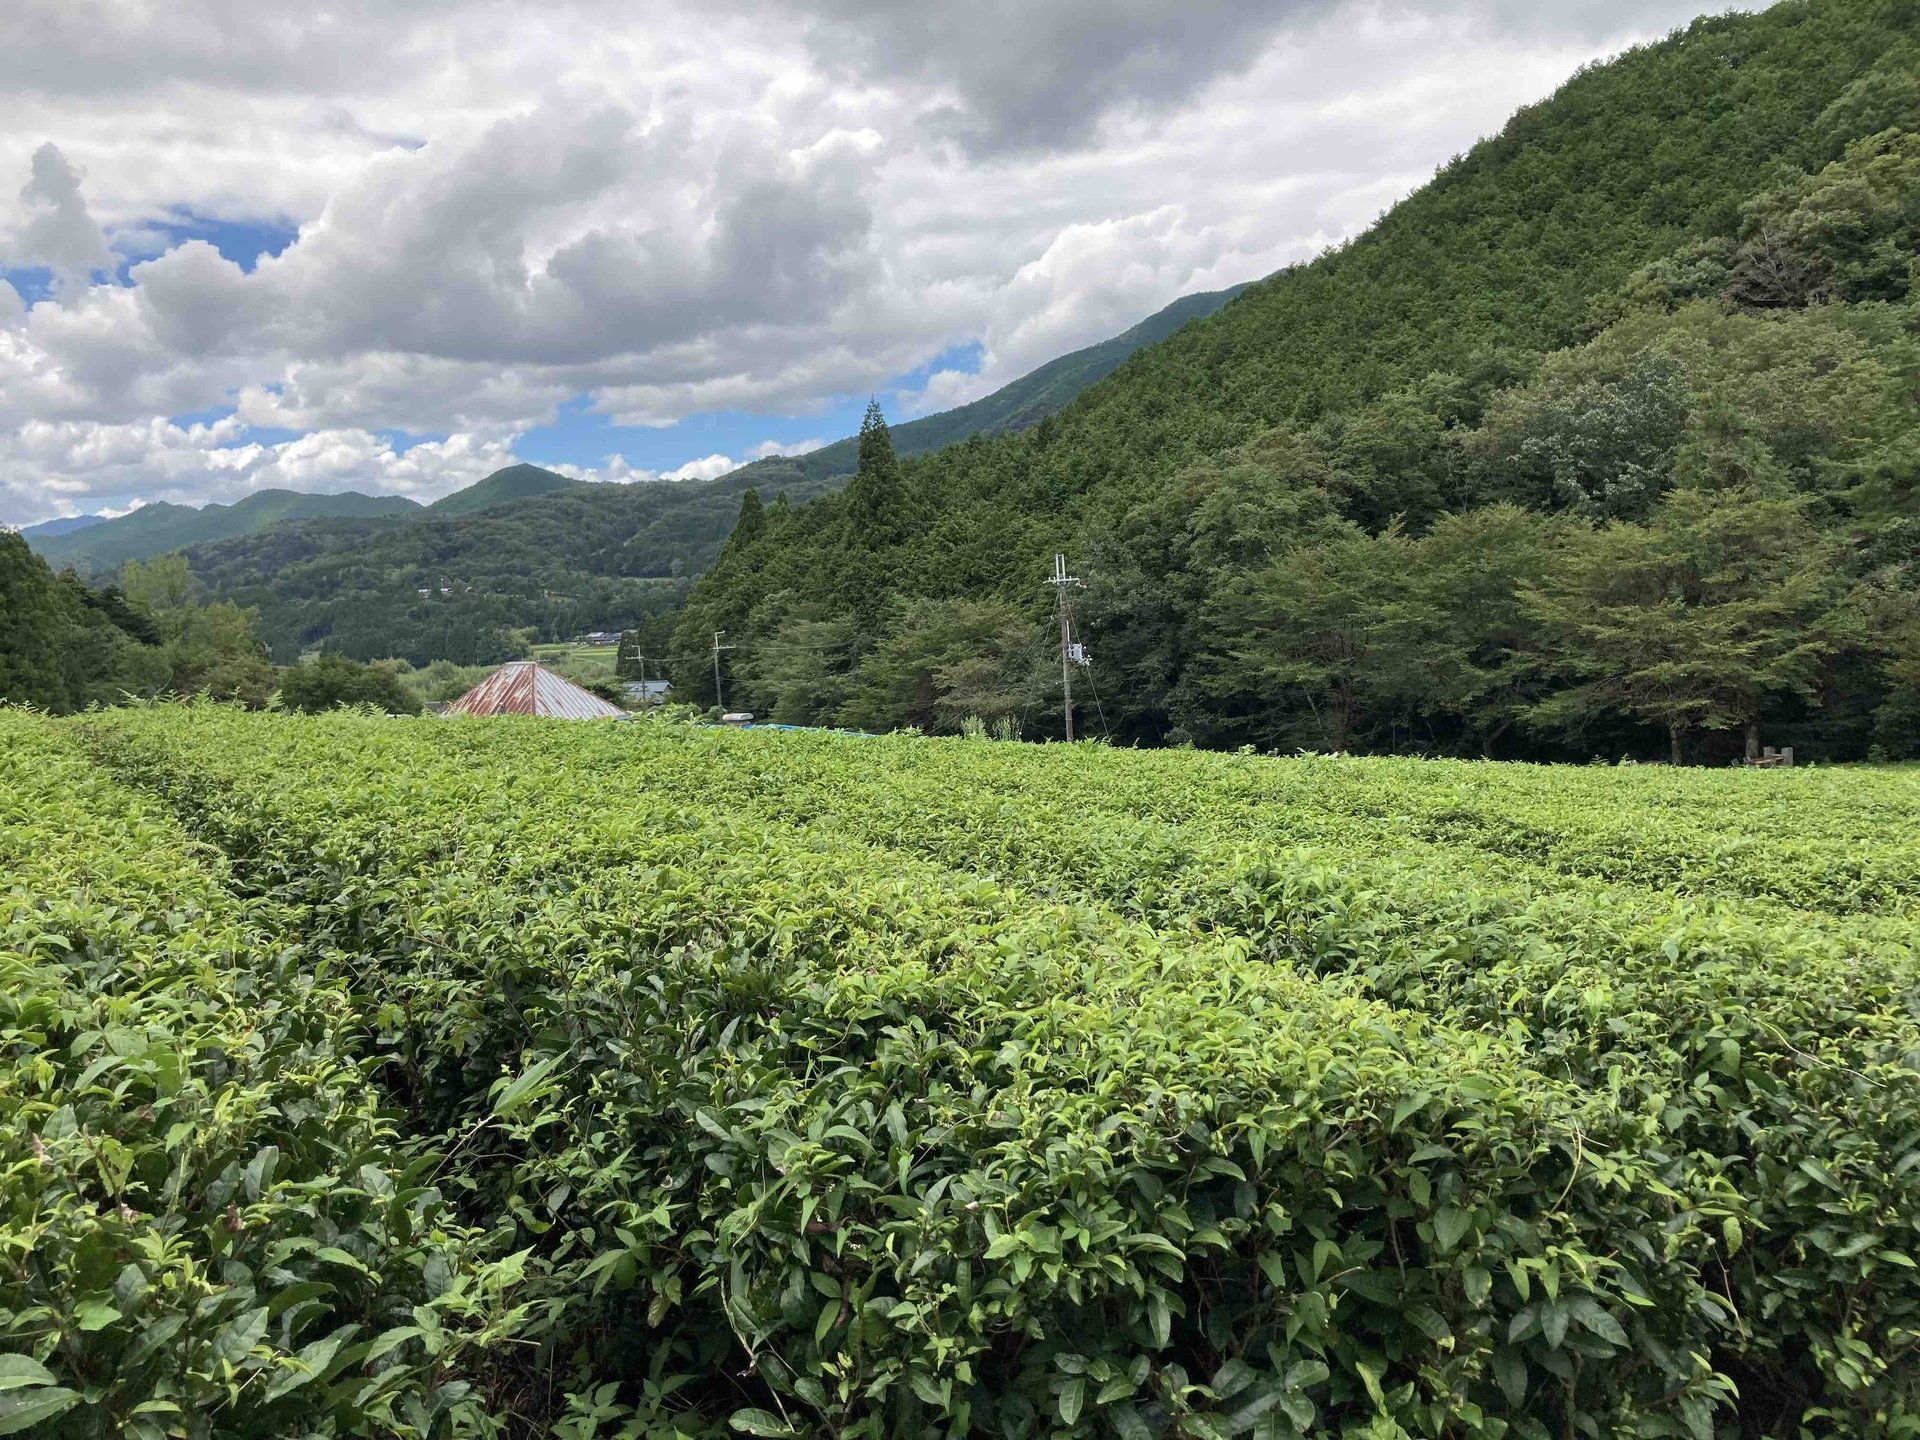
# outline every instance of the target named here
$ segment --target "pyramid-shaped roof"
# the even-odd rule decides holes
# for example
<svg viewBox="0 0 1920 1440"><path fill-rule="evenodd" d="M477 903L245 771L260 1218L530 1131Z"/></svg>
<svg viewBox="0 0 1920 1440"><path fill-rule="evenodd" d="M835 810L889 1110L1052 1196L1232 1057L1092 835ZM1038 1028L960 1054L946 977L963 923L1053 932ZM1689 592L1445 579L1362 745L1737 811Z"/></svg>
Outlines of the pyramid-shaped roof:
<svg viewBox="0 0 1920 1440"><path fill-rule="evenodd" d="M623 718L626 712L533 661L508 662L448 706L443 714L478 715L516 714L576 719Z"/></svg>

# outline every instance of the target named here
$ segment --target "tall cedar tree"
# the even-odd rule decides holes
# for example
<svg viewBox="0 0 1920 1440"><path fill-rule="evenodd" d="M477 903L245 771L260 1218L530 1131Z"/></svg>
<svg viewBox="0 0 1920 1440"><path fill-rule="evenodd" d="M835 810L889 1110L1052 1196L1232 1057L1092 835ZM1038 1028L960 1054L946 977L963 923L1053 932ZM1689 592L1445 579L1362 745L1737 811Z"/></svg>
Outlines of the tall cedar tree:
<svg viewBox="0 0 1920 1440"><path fill-rule="evenodd" d="M862 636L872 636L881 628L898 548L907 535L907 503L905 482L886 421L877 400L870 400L858 435L858 468L846 491L844 544L845 560L844 576L848 602Z"/></svg>
<svg viewBox="0 0 1920 1440"><path fill-rule="evenodd" d="M855 548L874 549L899 543L906 533L906 494L901 467L893 447L890 431L877 400L870 400L858 436L858 458L856 474L847 487L846 513L848 542Z"/></svg>
<svg viewBox="0 0 1920 1440"><path fill-rule="evenodd" d="M756 543L765 533L767 523L766 516L757 488L749 487L743 495L734 528L730 537L730 547L736 550L744 550Z"/></svg>

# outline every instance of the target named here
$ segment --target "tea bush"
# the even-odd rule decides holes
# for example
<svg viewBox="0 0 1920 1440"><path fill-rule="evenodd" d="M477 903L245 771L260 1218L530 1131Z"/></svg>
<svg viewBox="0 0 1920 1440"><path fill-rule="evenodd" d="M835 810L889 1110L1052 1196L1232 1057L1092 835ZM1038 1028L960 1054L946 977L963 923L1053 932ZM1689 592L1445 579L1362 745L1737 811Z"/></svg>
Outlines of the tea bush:
<svg viewBox="0 0 1920 1440"><path fill-rule="evenodd" d="M433 1435L492 1431L462 1366L506 1317L498 1298L514 1267L475 1264L473 1233L453 1222L339 1039L352 1014L344 995L226 888L219 855L191 841L167 815L106 777L45 721L0 711L0 1217L0 1432L56 1436Z"/></svg>
<svg viewBox="0 0 1920 1440"><path fill-rule="evenodd" d="M394 1388L418 1407L449 1386L475 1386L414 1423L558 1434L1508 1436L1917 1435L1920 1406L1920 982L1912 930L1916 781L1900 773L1734 775L1315 761L621 726L246 716L193 706L11 724L9 746L50 752L128 805L133 788L219 852L203 869L250 937L219 970L259 978L273 944L299 946L275 1002L321 1006L328 1056L378 1087L388 1154L433 1158L444 1269L467 1312L439 1323L465 1347L438 1362L392 1313ZM103 1097L101 1129L133 1123Z"/></svg>

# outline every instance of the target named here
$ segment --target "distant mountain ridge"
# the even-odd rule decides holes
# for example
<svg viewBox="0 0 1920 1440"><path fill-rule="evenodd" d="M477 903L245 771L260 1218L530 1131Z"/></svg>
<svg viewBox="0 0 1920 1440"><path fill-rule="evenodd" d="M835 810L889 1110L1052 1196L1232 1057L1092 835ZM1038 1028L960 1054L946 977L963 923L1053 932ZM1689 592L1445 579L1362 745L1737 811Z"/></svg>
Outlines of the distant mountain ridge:
<svg viewBox="0 0 1920 1440"><path fill-rule="evenodd" d="M103 574L130 560L247 537L295 522L472 516L506 509L571 490L606 489L530 463L519 462L423 507L406 497L263 490L231 504L196 508L157 501L119 517L73 516L22 529L22 536L52 565ZM929 453L975 435L992 436L1025 430L1060 409L1140 349L1163 340L1190 322L1212 314L1248 288L1244 285L1180 298L1118 336L1060 357L977 401L894 428L896 450L908 455ZM803 455L758 461L711 482L672 482L673 492L685 502L691 550L668 538L663 568L705 567L726 533L713 534L712 498L737 496L748 485L809 495L828 489L855 469L856 442L850 437ZM648 506L644 533L660 539L675 534L674 504ZM355 526L339 534L337 543L363 545L379 532ZM310 546L268 547L268 553L311 558ZM272 585L271 579L250 577L251 585ZM655 567L643 564L638 573L655 573Z"/></svg>
<svg viewBox="0 0 1920 1440"><path fill-rule="evenodd" d="M1250 287L1251 283L1182 297L1121 334L1056 359L980 399L941 413L889 427L897 454L909 456L930 453L973 436L988 437L1025 430L1063 408L1080 393L1115 370L1136 351L1165 339L1190 322L1213 314ZM770 458L745 467L738 473L753 476L762 487L775 489L794 478L817 479L851 475L857 462L857 439L849 437L802 455Z"/></svg>
<svg viewBox="0 0 1920 1440"><path fill-rule="evenodd" d="M372 496L352 491L328 495L267 488L229 504L212 503L198 508L162 502L145 505L123 516L49 535L40 527L23 533L34 549L56 568L68 566L97 573L112 570L128 560L144 559L195 544L250 534L287 521L318 518L375 518L407 515L422 509L416 502L401 496Z"/></svg>
<svg viewBox="0 0 1920 1440"><path fill-rule="evenodd" d="M30 541L37 537L52 538L71 533L107 521L109 517L95 514L58 518L20 529L18 533Z"/></svg>

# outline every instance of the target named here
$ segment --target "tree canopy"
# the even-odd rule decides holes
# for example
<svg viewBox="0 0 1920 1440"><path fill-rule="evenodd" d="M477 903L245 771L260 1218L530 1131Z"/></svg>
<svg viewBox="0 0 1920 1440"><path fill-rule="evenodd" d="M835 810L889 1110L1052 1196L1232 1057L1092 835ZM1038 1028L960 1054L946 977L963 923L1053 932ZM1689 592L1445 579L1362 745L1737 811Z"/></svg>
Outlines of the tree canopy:
<svg viewBox="0 0 1920 1440"><path fill-rule="evenodd" d="M1049 734L1058 700L1007 657L1048 648L1046 560L1065 549L1087 581L1076 616L1114 740L1580 757L1616 753L1734 758L1764 737L1832 756L1913 753L1915 697L1905 642L1917 563L1892 537L1920 512L1920 313L1913 286L1920 235L1920 5L1785 3L1758 15L1715 16L1579 76L1442 171L1360 238L1248 289L1214 315L1142 350L1041 427L901 460L883 445L884 421L870 409L855 484L776 514L695 586L674 641L676 687L711 694L711 631L726 630L737 705L803 722L958 727L964 717L929 703L932 663L886 670L878 657L916 654L939 607L997 604L1024 634L1019 645L989 625L978 648L1029 733Z"/></svg>

